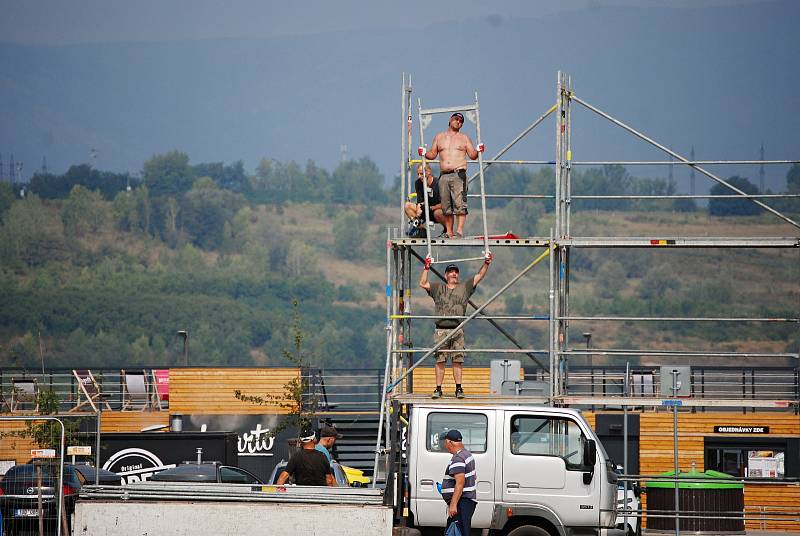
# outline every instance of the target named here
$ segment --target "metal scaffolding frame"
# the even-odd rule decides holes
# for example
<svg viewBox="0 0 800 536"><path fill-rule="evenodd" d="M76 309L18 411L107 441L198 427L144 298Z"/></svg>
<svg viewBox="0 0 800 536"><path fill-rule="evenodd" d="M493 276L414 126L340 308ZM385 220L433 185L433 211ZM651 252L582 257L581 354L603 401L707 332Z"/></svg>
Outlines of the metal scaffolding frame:
<svg viewBox="0 0 800 536"><path fill-rule="evenodd" d="M779 198L799 198L800 194L747 194L701 165L794 164L800 160L699 160L686 158L574 94L571 77L558 71L555 103L492 157L468 163L479 167L469 177L468 182L479 179L481 191L467 196L481 199L483 235L458 239L437 239L430 236L431 225L426 221L426 238L410 238L400 235L406 220L401 207L400 227L389 230L387 242L387 337L385 399L397 402L410 402L421 398L412 394L411 373L445 343L446 339L431 347L414 347L411 326L413 319L433 319L437 316L412 314L412 271L423 258L414 248L425 248L428 256L433 256L434 248L483 247L483 254L496 247L544 248L544 252L515 276L483 304L469 303L475 311L459 319L461 328L474 319L487 320L516 348L470 348L467 353L526 354L546 373L550 388L548 403L555 405L605 405L611 403L626 406L666 406L662 398L577 396L567 393L569 356L589 354L612 356L646 355L653 356L728 356L753 358L780 357L800 358L796 353L761 353L608 349L576 350L570 347L570 321L662 322L751 322L800 324L800 318L625 317L571 315L569 306L570 256L574 248L790 248L800 250L800 230L789 237L690 237L680 236L638 237L573 237L571 230L571 201L578 199L746 199L798 230L800 224L761 200ZM731 194L713 195L572 195L572 166L613 165L687 166L730 190ZM571 143L573 102L665 153L669 161L573 161ZM555 204L554 218L549 237L492 237L486 226L486 198L527 199L553 199ZM484 309L545 257L549 257L549 315L487 315ZM555 195L527 194L490 194L485 191L484 170L493 165L551 165L555 167ZM413 166L434 162L412 155L413 140L410 75L402 78L401 189L402 202L413 189ZM551 115L555 115L555 160L513 160L500 158ZM525 321L547 321L549 328L549 349L525 348L499 324L498 320ZM743 398L684 400L682 405L693 407L796 407L800 400L755 400ZM424 146L424 130L433 114L462 111L475 123L480 144L480 127L477 92L473 105L423 109L418 99L419 141ZM388 443L388 410L383 403L381 421L386 418ZM427 214L427 191L423 211ZM433 274L443 279L440 273L432 269ZM545 353L549 362L541 360Z"/></svg>

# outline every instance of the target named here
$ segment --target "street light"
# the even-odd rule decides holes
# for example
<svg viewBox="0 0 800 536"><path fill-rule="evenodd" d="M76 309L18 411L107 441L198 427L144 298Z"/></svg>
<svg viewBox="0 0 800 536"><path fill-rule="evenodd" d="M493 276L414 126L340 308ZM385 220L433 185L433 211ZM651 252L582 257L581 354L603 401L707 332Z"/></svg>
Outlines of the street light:
<svg viewBox="0 0 800 536"><path fill-rule="evenodd" d="M188 366L188 342L189 334L188 330L181 330L176 333L183 338L183 346L184 366Z"/></svg>
<svg viewBox="0 0 800 536"><path fill-rule="evenodd" d="M593 364L593 360L592 355L589 350L590 350L590 345L592 334L591 332L585 332L582 334L586 341L586 348L588 360L588 364L590 376L590 389L593 396L594 393L594 387Z"/></svg>
<svg viewBox="0 0 800 536"><path fill-rule="evenodd" d="M593 365L592 353L589 353L590 348L590 344L592 336L592 332L585 332L582 334L586 341L586 347L588 360L588 364L590 368L591 369Z"/></svg>

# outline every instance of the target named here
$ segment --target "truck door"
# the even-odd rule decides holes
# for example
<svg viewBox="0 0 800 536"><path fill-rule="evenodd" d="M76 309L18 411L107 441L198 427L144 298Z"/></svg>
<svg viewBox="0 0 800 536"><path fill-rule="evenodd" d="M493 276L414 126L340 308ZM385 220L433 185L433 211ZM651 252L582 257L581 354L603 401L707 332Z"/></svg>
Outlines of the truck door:
<svg viewBox="0 0 800 536"><path fill-rule="evenodd" d="M410 469L412 491L411 504L416 526L444 526L446 522L446 504L437 489L436 482L441 483L451 456L444 448L440 435L451 429L457 429L462 433L464 446L474 455L477 475L477 494L478 504L472 520L472 526L476 528L486 528L490 527L494 501L494 490L496 459L495 430L495 410L486 411L457 409L419 408L412 426L416 431L413 436L415 455Z"/></svg>
<svg viewBox="0 0 800 536"><path fill-rule="evenodd" d="M566 416L554 416L522 411L505 411L503 436L504 440L502 459L502 499L505 504L519 503L544 505L555 512L566 526L597 526L599 521L600 499L600 480L605 476L596 470L591 482L584 485L583 474L591 469L582 464L583 453L586 437L577 422Z"/></svg>

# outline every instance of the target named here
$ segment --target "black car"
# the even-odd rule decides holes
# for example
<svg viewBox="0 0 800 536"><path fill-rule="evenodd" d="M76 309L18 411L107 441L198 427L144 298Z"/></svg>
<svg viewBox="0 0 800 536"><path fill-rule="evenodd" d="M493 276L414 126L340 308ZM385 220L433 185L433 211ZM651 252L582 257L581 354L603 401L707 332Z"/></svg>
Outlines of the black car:
<svg viewBox="0 0 800 536"><path fill-rule="evenodd" d="M86 482L86 485L95 485L97 479L99 480L98 485L105 486L122 485L122 478L117 474L104 469L96 469L95 467L88 465L77 464L73 466L78 472L82 474Z"/></svg>
<svg viewBox="0 0 800 536"><path fill-rule="evenodd" d="M182 482L205 483L250 484L264 484L258 477L241 468L237 467L222 465L217 462L186 462L175 467L161 471L153 475L150 480L156 482Z"/></svg>
<svg viewBox="0 0 800 536"><path fill-rule="evenodd" d="M59 521L57 511L59 483L59 463L28 463L14 466L8 470L0 483L0 512L2 512L4 535L12 535L24 531L38 531L39 517L38 500L41 492L42 516L50 531ZM85 478L71 464L65 464L62 485L66 518L70 520L80 488L86 483ZM37 483L41 481L41 489Z"/></svg>

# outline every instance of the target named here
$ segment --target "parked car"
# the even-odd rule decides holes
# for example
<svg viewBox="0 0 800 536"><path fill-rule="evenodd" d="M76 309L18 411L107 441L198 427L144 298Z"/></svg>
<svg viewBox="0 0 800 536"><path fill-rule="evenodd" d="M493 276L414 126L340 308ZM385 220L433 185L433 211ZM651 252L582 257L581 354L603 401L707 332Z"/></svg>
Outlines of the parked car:
<svg viewBox="0 0 800 536"><path fill-rule="evenodd" d="M222 465L218 462L185 462L180 465L159 472L150 477L150 481L159 482L204 482L238 484L265 484L262 480L244 469L238 467Z"/></svg>
<svg viewBox="0 0 800 536"><path fill-rule="evenodd" d="M57 513L59 476L59 464L45 462L14 465L8 470L0 483L0 509L3 521L3 533L9 535L24 531L38 530L39 516L38 499L40 492L42 499L42 516L47 526L52 529L59 521ZM64 464L63 483L64 510L71 527L71 518L79 491L86 481L83 475L70 464ZM39 469L41 473L41 489L39 485Z"/></svg>
<svg viewBox="0 0 800 536"><path fill-rule="evenodd" d="M618 481L617 498L617 511L618 511L616 528L623 530L627 536L641 536L641 520L639 511L640 507L640 487L636 483L628 482L627 491L627 496L623 481ZM621 466L617 466L615 470L619 475L623 474ZM628 516L623 515L626 510L633 515Z"/></svg>
<svg viewBox="0 0 800 536"><path fill-rule="evenodd" d="M96 480L96 476L99 476L99 480L98 484L106 486L113 485L121 485L122 479L119 475L110 471L103 469L97 469L93 466L82 464L75 464L74 468L83 475L86 481L86 485L95 485Z"/></svg>

